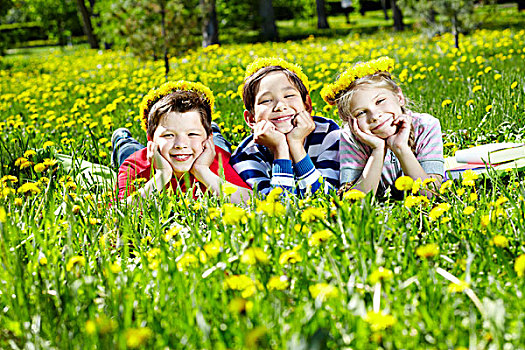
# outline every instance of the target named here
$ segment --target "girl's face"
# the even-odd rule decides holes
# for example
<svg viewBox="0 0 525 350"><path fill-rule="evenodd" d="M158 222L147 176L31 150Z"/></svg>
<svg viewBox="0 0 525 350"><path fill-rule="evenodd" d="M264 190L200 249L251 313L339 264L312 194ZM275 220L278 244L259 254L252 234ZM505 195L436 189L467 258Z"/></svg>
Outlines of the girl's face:
<svg viewBox="0 0 525 350"><path fill-rule="evenodd" d="M397 126L395 122L398 116L403 115L402 108L405 104L405 99L400 89L396 94L386 88L360 87L354 93L350 102L351 118L355 118L360 129L367 134L374 135L379 137L385 139L393 135L397 132Z"/></svg>
<svg viewBox="0 0 525 350"><path fill-rule="evenodd" d="M158 144L160 153L164 158L168 160L172 167L174 175L178 178L191 169L196 159L203 152L203 144L208 137L201 121L200 113L196 111L189 111L184 113L172 112L162 117L156 130L153 136L153 141Z"/></svg>

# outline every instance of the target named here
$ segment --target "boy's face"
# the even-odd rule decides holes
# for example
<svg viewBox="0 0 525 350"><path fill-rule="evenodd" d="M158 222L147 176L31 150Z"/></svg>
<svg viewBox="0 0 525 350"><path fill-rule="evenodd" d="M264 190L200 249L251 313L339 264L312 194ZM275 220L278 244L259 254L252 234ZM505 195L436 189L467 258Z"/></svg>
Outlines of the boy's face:
<svg viewBox="0 0 525 350"><path fill-rule="evenodd" d="M208 137L201 121L200 113L196 111L189 111L184 113L174 112L169 113L161 118L153 136L153 142L158 144L160 153L164 158L168 160L172 167L174 175L178 177L189 171L192 167L194 162L203 151L203 144Z"/></svg>
<svg viewBox="0 0 525 350"><path fill-rule="evenodd" d="M401 107L405 104L405 100L401 90L396 94L387 89L381 88L372 88L362 87L355 91L352 97L350 104L351 118L355 118L360 129L367 134L375 135L381 138L385 139L393 135L397 132L397 125L394 123L398 116L403 114Z"/></svg>
<svg viewBox="0 0 525 350"><path fill-rule="evenodd" d="M301 95L297 88L293 85L284 73L278 71L270 73L261 79L257 93L255 97L254 112L245 111L244 115L247 123L252 129L257 122L267 120L274 124L277 130L285 134L289 133L294 127L293 120L296 114L306 110L311 113L312 107L310 96L303 102Z"/></svg>

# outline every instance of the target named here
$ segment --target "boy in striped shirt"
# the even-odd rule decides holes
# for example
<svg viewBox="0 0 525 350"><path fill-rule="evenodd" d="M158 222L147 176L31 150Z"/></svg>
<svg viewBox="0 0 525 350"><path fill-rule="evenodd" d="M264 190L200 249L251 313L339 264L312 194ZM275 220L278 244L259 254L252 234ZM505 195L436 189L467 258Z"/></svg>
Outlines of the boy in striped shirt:
<svg viewBox="0 0 525 350"><path fill-rule="evenodd" d="M340 128L333 120L312 115L312 103L308 90L308 80L299 66L274 58L263 58L255 61L247 68L243 89L243 99L245 107L244 117L247 124L253 131L252 135L243 140L230 159L230 163L244 181L263 194L268 194L273 188L280 187L289 192L301 195L322 191L327 192L331 189L337 190L339 183L339 150Z"/></svg>

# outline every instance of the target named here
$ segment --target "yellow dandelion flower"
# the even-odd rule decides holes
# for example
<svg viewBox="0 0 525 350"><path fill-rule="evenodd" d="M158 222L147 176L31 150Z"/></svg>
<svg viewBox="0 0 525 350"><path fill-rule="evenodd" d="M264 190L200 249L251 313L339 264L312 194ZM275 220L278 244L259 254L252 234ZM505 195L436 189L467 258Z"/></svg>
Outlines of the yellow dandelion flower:
<svg viewBox="0 0 525 350"><path fill-rule="evenodd" d="M52 141L46 141L45 143L44 141L43 148L45 149L53 146L56 144Z"/></svg>
<svg viewBox="0 0 525 350"><path fill-rule="evenodd" d="M470 169L467 169L463 174L462 181L462 185L464 186L468 186L472 187L475 186L475 180L479 177L477 173Z"/></svg>
<svg viewBox="0 0 525 350"><path fill-rule="evenodd" d="M266 199L262 201L258 201L257 206L257 210L258 212L262 212L272 217L277 217L281 216L285 214L286 210L283 204L279 202L271 200Z"/></svg>
<svg viewBox="0 0 525 350"><path fill-rule="evenodd" d="M74 270L72 269L76 266L84 267L86 263L86 259L82 256L72 256L68 261L66 265L66 270L69 271Z"/></svg>
<svg viewBox="0 0 525 350"><path fill-rule="evenodd" d="M487 113L490 112L493 106L491 105L487 105L485 108L485 109Z"/></svg>
<svg viewBox="0 0 525 350"><path fill-rule="evenodd" d="M243 298L235 297L237 298L232 299L228 305L228 309L231 313L235 313L242 314L240 313L250 312L253 308L253 301L247 300Z"/></svg>
<svg viewBox="0 0 525 350"><path fill-rule="evenodd" d="M371 311L365 315L364 320L369 324L372 331L377 332L384 330L393 326L397 322L395 318L391 315L385 314L381 311L377 312Z"/></svg>
<svg viewBox="0 0 525 350"><path fill-rule="evenodd" d="M199 260L198 260L196 256L190 253L185 253L180 259L177 263L177 269L182 272L183 271L187 270L188 267L197 264Z"/></svg>
<svg viewBox="0 0 525 350"><path fill-rule="evenodd" d="M499 235L497 235L492 238L492 243L496 246L501 248L505 248L508 247L509 243L508 240L505 236Z"/></svg>
<svg viewBox="0 0 525 350"><path fill-rule="evenodd" d="M338 296L339 294L339 290L335 286L325 283L320 283L313 285L309 286L309 290L312 297L315 299L319 298L322 302L330 298L334 298Z"/></svg>
<svg viewBox="0 0 525 350"><path fill-rule="evenodd" d="M511 89L517 88L515 87L519 84L517 83L519 82L515 81L511 84L510 88L511 86Z"/></svg>
<svg viewBox="0 0 525 350"><path fill-rule="evenodd" d="M281 265L290 264L294 264L303 260L302 256L301 256L297 250L301 247L298 246L292 250L288 250L282 253L281 254L279 258L279 262Z"/></svg>
<svg viewBox="0 0 525 350"><path fill-rule="evenodd" d="M475 210L476 209L472 206L468 206L464 208L463 213L465 215L471 215Z"/></svg>
<svg viewBox="0 0 525 350"><path fill-rule="evenodd" d="M356 189L352 189L348 191L346 191L343 195L343 199L349 200L352 201L358 201L363 199L366 195L361 191Z"/></svg>
<svg viewBox="0 0 525 350"><path fill-rule="evenodd" d="M231 196L233 194L237 192L237 187L229 183L224 183L221 185L221 189L223 193L227 196Z"/></svg>
<svg viewBox="0 0 525 350"><path fill-rule="evenodd" d="M435 221L436 220L449 210L451 207L451 205L447 203L442 203L432 209L429 214L429 217L431 221Z"/></svg>
<svg viewBox="0 0 525 350"><path fill-rule="evenodd" d="M411 177L407 176L402 176L395 180L395 186L398 190L403 191L407 191L411 190L413 185L414 181Z"/></svg>
<svg viewBox="0 0 525 350"><path fill-rule="evenodd" d="M518 276L518 277L522 277L525 276L525 254L521 254L516 260L514 265L514 269Z"/></svg>
<svg viewBox="0 0 525 350"><path fill-rule="evenodd" d="M309 246L313 246L312 247L321 245L321 243L325 242L333 238L333 234L330 230L326 229L325 230L319 231L315 233L309 238L308 242Z"/></svg>
<svg viewBox="0 0 525 350"><path fill-rule="evenodd" d="M439 246L436 244L432 243L416 248L416 253L419 257L427 259L437 256L439 252Z"/></svg>
<svg viewBox="0 0 525 350"><path fill-rule="evenodd" d="M205 252L210 258L214 258L222 251L222 247L219 241L215 240L215 241L205 244L203 248Z"/></svg>
<svg viewBox="0 0 525 350"><path fill-rule="evenodd" d="M276 290L283 290L287 288L290 284L286 276L282 275L284 276L272 276L269 280L267 284L267 287L269 291Z"/></svg>
<svg viewBox="0 0 525 350"><path fill-rule="evenodd" d="M36 173L40 173L46 170L46 166L42 163L39 163L34 166L34 170Z"/></svg>
<svg viewBox="0 0 525 350"><path fill-rule="evenodd" d="M28 150L24 152L24 157L27 158L32 157L30 156L36 155L36 151L34 150Z"/></svg>
<svg viewBox="0 0 525 350"><path fill-rule="evenodd" d="M380 267L376 270L375 270L370 274L369 279L372 285L382 281L386 281L392 279L393 277L393 272L390 270L383 267Z"/></svg>
<svg viewBox="0 0 525 350"><path fill-rule="evenodd" d="M446 100L443 100L441 104L442 108L446 107L448 105L452 104L452 100L448 99L444 99Z"/></svg>
<svg viewBox="0 0 525 350"><path fill-rule="evenodd" d="M241 263L248 265L254 265L259 262L265 264L269 262L269 259L267 254L261 248L255 247L250 247L245 250L240 259Z"/></svg>
<svg viewBox="0 0 525 350"><path fill-rule="evenodd" d="M309 223L318 220L322 220L326 218L326 213L324 209L315 207L311 207L304 210L301 214L301 220L306 223Z"/></svg>
<svg viewBox="0 0 525 350"><path fill-rule="evenodd" d="M145 326L141 328L130 328L126 331L125 335L126 339L126 346L131 349L134 349L143 347L153 335L153 331Z"/></svg>
<svg viewBox="0 0 525 350"><path fill-rule="evenodd" d="M223 212L223 218L222 220L225 225L235 225L241 223L246 223L247 221L246 211L245 210L230 203L227 203L222 206Z"/></svg>

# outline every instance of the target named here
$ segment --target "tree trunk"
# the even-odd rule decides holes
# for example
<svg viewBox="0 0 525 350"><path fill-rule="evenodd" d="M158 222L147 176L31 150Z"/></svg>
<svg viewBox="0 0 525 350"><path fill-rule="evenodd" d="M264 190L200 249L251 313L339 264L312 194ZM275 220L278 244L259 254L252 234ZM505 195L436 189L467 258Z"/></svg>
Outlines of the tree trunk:
<svg viewBox="0 0 525 350"><path fill-rule="evenodd" d="M93 31L91 20L91 15L86 6L84 0L76 0L77 8L81 14L84 32L87 36L89 44L92 49L98 49L99 45L98 41Z"/></svg>
<svg viewBox="0 0 525 350"><path fill-rule="evenodd" d="M455 41L455 48L459 49L459 36L458 23L456 15L454 15L452 19L452 25L453 33Z"/></svg>
<svg viewBox="0 0 525 350"><path fill-rule="evenodd" d="M203 38L202 43L202 47L206 47L210 45L217 44L219 43L218 23L217 19L216 4L216 0L200 0L201 8L203 9L204 19L203 17L202 34Z"/></svg>
<svg viewBox="0 0 525 350"><path fill-rule="evenodd" d="M167 37L166 32L166 26L165 22L166 12L166 5L165 1L160 1L161 11L161 32L163 43L163 53L164 57L165 73L165 77L166 81L168 80L169 68L168 47Z"/></svg>
<svg viewBox="0 0 525 350"><path fill-rule="evenodd" d="M387 7L386 0L381 0L381 6L384 13L384 16L385 20L389 20L389 17L387 11Z"/></svg>
<svg viewBox="0 0 525 350"><path fill-rule="evenodd" d="M402 13L400 9L397 5L397 1L395 0L391 0L391 6L393 14L394 24L394 29L397 31L403 31L404 29L403 17Z"/></svg>
<svg viewBox="0 0 525 350"><path fill-rule="evenodd" d="M325 8L325 1L323 0L316 0L316 5L318 22L318 29L328 29L329 25L327 19Z"/></svg>
<svg viewBox="0 0 525 350"><path fill-rule="evenodd" d="M272 0L259 0L259 12L261 19L261 36L264 41L270 40L274 41L278 39L278 35L277 28L275 22L275 18Z"/></svg>

